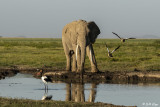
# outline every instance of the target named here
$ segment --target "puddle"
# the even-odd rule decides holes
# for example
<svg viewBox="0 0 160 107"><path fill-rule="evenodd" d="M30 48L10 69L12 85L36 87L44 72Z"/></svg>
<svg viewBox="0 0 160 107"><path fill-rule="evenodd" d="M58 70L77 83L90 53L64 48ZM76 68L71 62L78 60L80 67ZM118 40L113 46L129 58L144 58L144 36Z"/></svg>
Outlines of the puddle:
<svg viewBox="0 0 160 107"><path fill-rule="evenodd" d="M121 105L132 106L136 105L140 107L152 104L152 105L157 104L160 106L160 100L159 102L160 92L160 85L147 85L139 84L135 85L129 84L107 84L103 83L99 84L92 84L88 83L84 84L80 84L56 83L49 83L48 85L48 89L49 87L48 93L45 93L45 88L43 82L39 79L34 78L32 75L26 74L20 74L20 73L13 77L6 77L6 79L0 80L0 96L4 97L17 98L40 100L45 96L52 96L52 100L70 101L74 101L78 102L81 101L98 102L111 103L115 105Z"/></svg>

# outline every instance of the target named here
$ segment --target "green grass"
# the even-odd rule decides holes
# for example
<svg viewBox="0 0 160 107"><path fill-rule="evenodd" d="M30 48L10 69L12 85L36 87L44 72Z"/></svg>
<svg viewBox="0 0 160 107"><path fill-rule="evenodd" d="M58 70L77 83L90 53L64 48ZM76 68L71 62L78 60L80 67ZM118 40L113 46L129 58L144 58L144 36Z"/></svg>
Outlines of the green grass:
<svg viewBox="0 0 160 107"><path fill-rule="evenodd" d="M3 98L0 97L0 107L125 107L123 106L115 106L110 104L100 103L90 103L84 102L85 103L78 102L80 103L76 102L66 101L67 102L63 101L45 101L35 100L19 99Z"/></svg>
<svg viewBox="0 0 160 107"><path fill-rule="evenodd" d="M124 43L121 43L119 39L97 39L95 44L93 46L95 53L98 66L101 72L102 71L134 71L134 69L137 69L143 71L160 71L160 39L141 39L129 40ZM0 38L0 67L9 67L13 66L26 67L30 67L30 68L34 67L39 68L46 67L62 69L65 69L66 61L64 51L62 46L61 39L41 38ZM107 55L107 50L105 46L106 42L108 46L111 51L117 47L119 45L121 46L118 50L113 53L114 58L109 58ZM86 59L85 68L91 69L90 68L90 63L88 59L89 58Z"/></svg>
<svg viewBox="0 0 160 107"><path fill-rule="evenodd" d="M19 66L38 67L46 67L44 66L60 68L65 64L65 58L62 46L61 40L59 39L31 39L13 38L1 38L0 45L0 53L1 53L0 57L1 61L0 62L0 66Z"/></svg>
<svg viewBox="0 0 160 107"><path fill-rule="evenodd" d="M147 70L155 71L159 71L160 69L160 39L143 39L129 40L124 43L121 43L119 40L115 39L107 39L105 40L97 40L97 41L94 45L95 53L97 53L96 55L98 66L101 66L100 68L103 70L116 71L133 71L135 68L144 71L149 71ZM116 49L115 48L119 45L121 46L118 50L113 53L113 56L115 57L111 58L107 57L107 51L104 45L106 42L110 50ZM102 48L98 49L99 45ZM101 53L106 53L105 55ZM102 66L100 65L103 65L103 68Z"/></svg>

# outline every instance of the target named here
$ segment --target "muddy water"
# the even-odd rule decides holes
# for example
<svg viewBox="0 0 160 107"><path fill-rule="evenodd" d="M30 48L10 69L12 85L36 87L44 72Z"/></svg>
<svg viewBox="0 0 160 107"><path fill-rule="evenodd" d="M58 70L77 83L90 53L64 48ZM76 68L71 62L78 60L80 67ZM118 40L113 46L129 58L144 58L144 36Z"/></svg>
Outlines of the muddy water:
<svg viewBox="0 0 160 107"><path fill-rule="evenodd" d="M132 105L136 105L140 107L147 106L149 107L151 105L156 107L160 107L160 85L156 84L156 85L145 84L147 85L139 84L135 85L129 84L107 84L103 83L99 84L88 84L90 83L82 84L78 84L58 83L49 83L48 87L49 87L48 93L45 93L44 86L43 82L39 79L34 78L32 75L26 74L17 74L16 76L12 77L7 77L6 79L0 80L0 96L4 97L19 98L30 99L41 100L44 95L52 95L52 100L71 101L81 101L100 102L111 103L117 105Z"/></svg>

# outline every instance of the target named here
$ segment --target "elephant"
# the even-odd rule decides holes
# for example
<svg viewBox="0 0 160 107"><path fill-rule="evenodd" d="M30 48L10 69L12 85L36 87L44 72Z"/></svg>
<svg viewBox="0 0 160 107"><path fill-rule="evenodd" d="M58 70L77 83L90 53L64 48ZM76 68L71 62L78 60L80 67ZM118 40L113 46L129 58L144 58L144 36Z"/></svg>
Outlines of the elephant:
<svg viewBox="0 0 160 107"><path fill-rule="evenodd" d="M91 65L91 72L96 72L100 71L98 70L96 61L92 44L95 43L96 38L97 38L100 33L100 30L94 21L88 22L84 20L78 20L70 23L65 26L64 27L62 31L62 42L64 50L66 57L67 62L66 67L66 71L78 72L83 73L84 71L85 57L87 52L87 55L89 58ZM71 65L71 58L72 60L72 68Z"/></svg>

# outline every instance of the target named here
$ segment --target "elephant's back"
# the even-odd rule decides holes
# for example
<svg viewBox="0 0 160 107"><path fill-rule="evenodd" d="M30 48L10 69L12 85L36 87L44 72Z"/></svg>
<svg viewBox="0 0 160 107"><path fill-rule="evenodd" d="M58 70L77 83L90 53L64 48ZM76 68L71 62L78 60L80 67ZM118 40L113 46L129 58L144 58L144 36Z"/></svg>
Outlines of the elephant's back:
<svg viewBox="0 0 160 107"><path fill-rule="evenodd" d="M80 32L86 31L86 28L88 28L88 24L87 21L84 20L77 20L77 21L73 21L74 22L68 23L67 25L65 25L62 32L62 36L65 36L65 34L67 34L67 33L77 34L77 31L79 34ZM87 30L88 30L88 29Z"/></svg>
<svg viewBox="0 0 160 107"><path fill-rule="evenodd" d="M83 27L88 25L87 21L83 20L76 20L78 21L74 21L65 25L64 28L69 27L70 28L74 28L78 26L83 26Z"/></svg>

